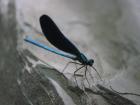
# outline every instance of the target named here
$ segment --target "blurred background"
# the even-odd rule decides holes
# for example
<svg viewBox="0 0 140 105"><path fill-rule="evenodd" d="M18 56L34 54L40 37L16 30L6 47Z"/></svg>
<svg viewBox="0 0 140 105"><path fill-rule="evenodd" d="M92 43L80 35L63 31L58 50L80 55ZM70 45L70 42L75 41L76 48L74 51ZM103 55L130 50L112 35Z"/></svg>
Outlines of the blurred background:
<svg viewBox="0 0 140 105"><path fill-rule="evenodd" d="M22 40L27 36L31 36L35 39L40 41L51 47L53 47L45 38L42 34L40 27L39 21L39 17L44 14L48 15L53 19L65 36L73 42L79 49L82 52L90 58L93 58L95 61L94 67L95 66L102 77L106 82L105 84L112 85L114 89L125 92L129 92L140 93L140 67L139 69L140 61L140 28L140 21L139 23L140 13L139 11L140 7L140 1L136 0L71 0L9 0L0 0L0 61L0 105L22 105L28 105L23 97L20 89L17 83L17 74L23 69L25 65L21 63L20 55L24 49L27 49L44 62L56 68L61 72L64 67L69 60L69 59L58 56L42 49L27 43ZM138 97L128 96L128 98L133 99L134 103L140 104L140 101ZM65 72L69 73L73 73L73 66L72 64Z"/></svg>

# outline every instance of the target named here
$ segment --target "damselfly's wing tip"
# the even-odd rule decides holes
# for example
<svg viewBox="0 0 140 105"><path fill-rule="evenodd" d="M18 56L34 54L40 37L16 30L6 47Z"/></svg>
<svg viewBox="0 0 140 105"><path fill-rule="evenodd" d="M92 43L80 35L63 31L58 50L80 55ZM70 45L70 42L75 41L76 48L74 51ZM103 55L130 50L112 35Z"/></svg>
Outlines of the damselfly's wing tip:
<svg viewBox="0 0 140 105"><path fill-rule="evenodd" d="M44 34L45 35L49 34L50 35L58 33L56 31L58 30L58 28L51 18L48 15L42 15L39 20L40 20L40 25L41 25L41 28ZM56 32L56 33L55 32Z"/></svg>
<svg viewBox="0 0 140 105"><path fill-rule="evenodd" d="M49 19L51 18L47 15L43 14L44 15L40 16L40 20L39 18L40 22L46 21L49 17Z"/></svg>
<svg viewBox="0 0 140 105"><path fill-rule="evenodd" d="M53 21L48 15L42 14L44 15L40 16L40 20L39 18L40 22L40 24L43 25L47 24L50 25Z"/></svg>

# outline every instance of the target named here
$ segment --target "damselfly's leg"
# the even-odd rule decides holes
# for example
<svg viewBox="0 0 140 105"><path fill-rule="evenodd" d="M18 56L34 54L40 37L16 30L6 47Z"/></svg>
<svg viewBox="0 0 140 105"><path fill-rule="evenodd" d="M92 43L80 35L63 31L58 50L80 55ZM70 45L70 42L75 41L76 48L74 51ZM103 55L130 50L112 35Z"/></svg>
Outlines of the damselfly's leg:
<svg viewBox="0 0 140 105"><path fill-rule="evenodd" d="M62 71L63 74L64 72L68 66L68 65L72 63L73 64L77 64L82 65L80 63L74 62L68 62Z"/></svg>
<svg viewBox="0 0 140 105"><path fill-rule="evenodd" d="M76 73L77 72L84 67L86 66L84 65L82 66L76 70L74 72L74 76Z"/></svg>
<svg viewBox="0 0 140 105"><path fill-rule="evenodd" d="M75 63L76 71L78 69L77 66L78 65L83 65L79 63ZM81 74L75 74L76 76L83 77L83 75Z"/></svg>
<svg viewBox="0 0 140 105"><path fill-rule="evenodd" d="M86 66L84 65L82 66L75 71L74 72L74 77L77 85L78 87L78 83L76 79L76 72L77 72L84 67Z"/></svg>
<svg viewBox="0 0 140 105"><path fill-rule="evenodd" d="M90 78L91 76L92 82L93 84L94 82L94 78L91 72L91 68L90 70L88 70ZM98 88L92 84L91 86L95 88L94 89L98 90Z"/></svg>
<svg viewBox="0 0 140 105"><path fill-rule="evenodd" d="M76 62L68 62L62 71L63 74L64 72L68 66L69 64L74 63Z"/></svg>
<svg viewBox="0 0 140 105"><path fill-rule="evenodd" d="M89 74L89 76L91 77L93 84L94 82L94 77L92 75L90 70L92 69L88 70Z"/></svg>
<svg viewBox="0 0 140 105"><path fill-rule="evenodd" d="M102 82L102 79L100 75L97 71L93 66L91 66L94 71L95 69L95 71L98 75Z"/></svg>
<svg viewBox="0 0 140 105"><path fill-rule="evenodd" d="M85 78L90 88L90 84L86 75L87 75L88 68L87 67L86 65L85 72Z"/></svg>

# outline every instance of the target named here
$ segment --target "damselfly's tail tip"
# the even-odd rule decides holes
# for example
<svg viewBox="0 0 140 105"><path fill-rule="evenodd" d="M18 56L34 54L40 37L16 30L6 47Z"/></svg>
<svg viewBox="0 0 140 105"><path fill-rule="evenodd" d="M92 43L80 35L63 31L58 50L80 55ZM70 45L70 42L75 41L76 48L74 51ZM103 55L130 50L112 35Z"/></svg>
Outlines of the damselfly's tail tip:
<svg viewBox="0 0 140 105"><path fill-rule="evenodd" d="M25 36L24 41L28 42L28 41L32 39L28 36Z"/></svg>
<svg viewBox="0 0 140 105"><path fill-rule="evenodd" d="M27 35L24 39L24 41L26 41L27 43L28 39L28 37Z"/></svg>

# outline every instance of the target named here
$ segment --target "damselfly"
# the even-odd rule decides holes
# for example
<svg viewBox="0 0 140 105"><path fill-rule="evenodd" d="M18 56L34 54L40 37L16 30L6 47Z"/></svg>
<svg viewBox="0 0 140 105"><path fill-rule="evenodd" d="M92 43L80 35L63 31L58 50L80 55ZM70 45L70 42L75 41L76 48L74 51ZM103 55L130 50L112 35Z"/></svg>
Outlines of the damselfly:
<svg viewBox="0 0 140 105"><path fill-rule="evenodd" d="M85 68L85 72L84 74L86 78L87 70L88 70L87 67L89 66L96 71L96 72L99 76L101 78L99 74L95 68L93 66L94 60L92 59L88 59L83 53L79 51L77 47L69 40L66 38L54 22L50 17L46 15L42 15L40 18L40 23L42 31L47 40L53 45L57 48L58 48L58 50L51 48L39 42L34 40L29 37L26 37L24 40L28 42L44 49L54 53L62 56L65 57L69 58L73 60L73 62L70 62L66 65L65 69L68 65L68 64L72 63L76 64L81 65L79 68L74 71L74 76L80 69ZM79 63L75 62L78 61Z"/></svg>

